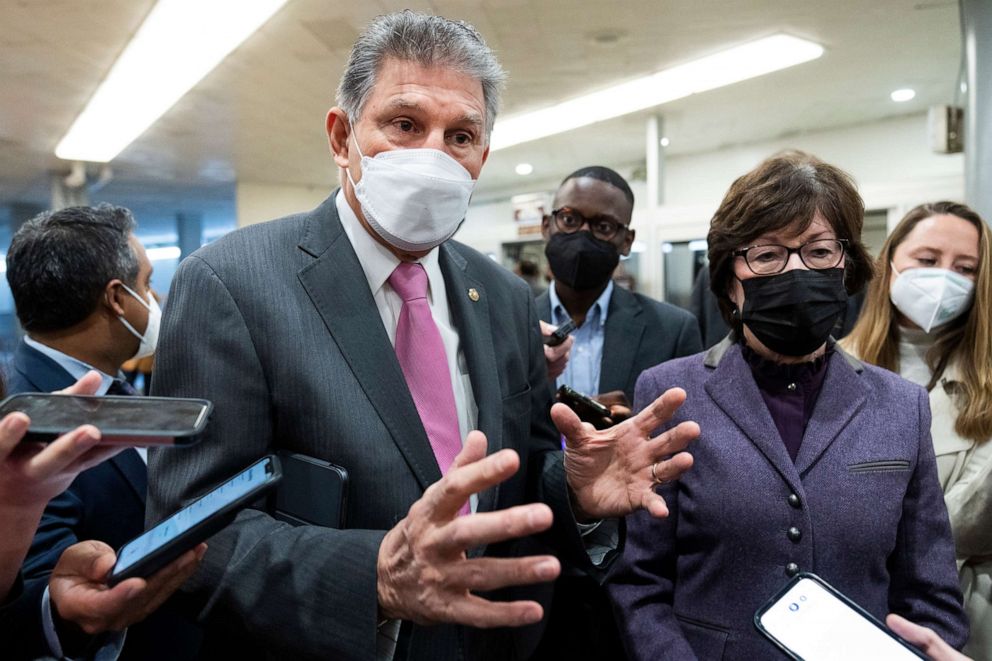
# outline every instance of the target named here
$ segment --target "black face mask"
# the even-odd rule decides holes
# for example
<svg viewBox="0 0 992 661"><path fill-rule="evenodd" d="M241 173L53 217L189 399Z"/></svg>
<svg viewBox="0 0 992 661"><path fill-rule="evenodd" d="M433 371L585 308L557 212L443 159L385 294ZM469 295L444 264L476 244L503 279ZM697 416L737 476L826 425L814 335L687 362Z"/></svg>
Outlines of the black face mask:
<svg viewBox="0 0 992 661"><path fill-rule="evenodd" d="M787 356L802 356L810 354L826 341L838 318L846 309L847 298L843 267L823 270L795 269L771 276L756 277L741 281L745 297L741 320L764 345L777 353Z"/></svg>
<svg viewBox="0 0 992 661"><path fill-rule="evenodd" d="M594 289L603 285L608 281L619 262L619 252L615 244L597 239L586 231L578 231L571 234L557 233L550 238L546 246L545 252L555 279L576 290L585 290Z"/></svg>

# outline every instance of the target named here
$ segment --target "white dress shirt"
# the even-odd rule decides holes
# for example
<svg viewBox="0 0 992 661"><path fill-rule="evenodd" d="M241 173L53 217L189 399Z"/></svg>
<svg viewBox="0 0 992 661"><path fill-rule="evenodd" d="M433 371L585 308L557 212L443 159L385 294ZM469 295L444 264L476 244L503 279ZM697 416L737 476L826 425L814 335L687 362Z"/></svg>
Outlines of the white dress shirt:
<svg viewBox="0 0 992 661"><path fill-rule="evenodd" d="M478 411L464 354L460 349L458 332L452 324L445 284L439 264L439 249L435 248L418 261L424 268L429 281L428 302L433 318L438 327L446 354L458 418L459 432L463 443L468 432L477 428ZM401 260L373 238L360 222L345 198L343 192L339 191L335 201L340 220L347 236L357 255L390 342L395 345L396 331L403 301L387 281ZM472 510L475 511L477 498L472 496Z"/></svg>

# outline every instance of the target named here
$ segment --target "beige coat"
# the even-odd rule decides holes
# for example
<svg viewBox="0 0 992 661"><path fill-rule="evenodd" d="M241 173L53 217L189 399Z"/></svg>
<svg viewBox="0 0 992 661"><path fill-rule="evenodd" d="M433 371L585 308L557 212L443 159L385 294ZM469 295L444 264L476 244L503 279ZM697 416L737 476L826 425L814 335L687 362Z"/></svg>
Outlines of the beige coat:
<svg viewBox="0 0 992 661"><path fill-rule="evenodd" d="M957 372L951 365L930 394L932 417L931 429L937 460L939 479L944 493L954 535L966 611L971 623L971 637L965 652L978 661L992 661L992 439L979 443L960 437L954 429L957 412L953 394Z"/></svg>

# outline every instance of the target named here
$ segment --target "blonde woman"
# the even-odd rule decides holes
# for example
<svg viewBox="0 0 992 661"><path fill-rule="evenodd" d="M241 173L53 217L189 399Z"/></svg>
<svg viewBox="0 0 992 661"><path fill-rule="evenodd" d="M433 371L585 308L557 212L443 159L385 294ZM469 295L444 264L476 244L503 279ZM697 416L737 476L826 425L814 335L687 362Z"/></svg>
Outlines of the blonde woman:
<svg viewBox="0 0 992 661"><path fill-rule="evenodd" d="M880 276L871 283L861 316L851 334L841 343L863 360L892 370L928 389L932 414L931 428L939 475L951 521L967 615L971 621L971 637L965 651L978 660L992 660L992 440L992 240L988 226L967 206L950 202L939 202L915 207L900 221L881 249L878 265Z"/></svg>

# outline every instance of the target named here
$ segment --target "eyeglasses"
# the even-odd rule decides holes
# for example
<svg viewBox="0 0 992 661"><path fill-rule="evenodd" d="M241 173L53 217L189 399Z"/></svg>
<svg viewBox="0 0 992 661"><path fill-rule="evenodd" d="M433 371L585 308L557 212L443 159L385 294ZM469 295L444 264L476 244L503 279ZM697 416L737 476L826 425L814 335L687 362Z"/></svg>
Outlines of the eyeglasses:
<svg viewBox="0 0 992 661"><path fill-rule="evenodd" d="M551 214L559 231L568 234L574 233L580 230L586 224L595 238L605 241L611 241L622 229L625 233L628 228L621 224L608 218L602 217L588 218L568 207L562 207L552 211Z"/></svg>
<svg viewBox="0 0 992 661"><path fill-rule="evenodd" d="M803 264L808 268L814 270L828 269L837 267L843 259L848 243L847 239L823 239L812 241L795 248L775 244L752 246L734 251L734 257L743 256L750 270L757 275L770 275L780 273L785 269L792 254L798 253Z"/></svg>

